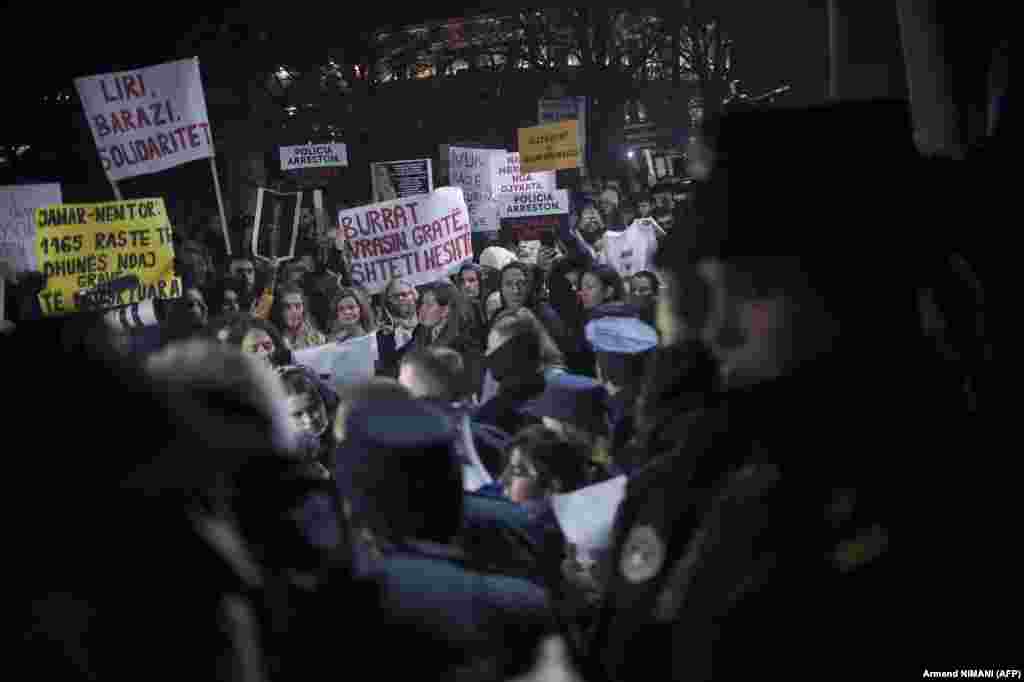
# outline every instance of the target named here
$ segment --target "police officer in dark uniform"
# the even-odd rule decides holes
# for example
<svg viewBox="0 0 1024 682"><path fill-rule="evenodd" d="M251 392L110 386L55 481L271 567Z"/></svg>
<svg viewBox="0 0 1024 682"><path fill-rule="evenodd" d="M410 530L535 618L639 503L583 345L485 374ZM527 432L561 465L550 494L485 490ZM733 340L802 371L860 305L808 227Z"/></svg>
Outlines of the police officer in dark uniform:
<svg viewBox="0 0 1024 682"><path fill-rule="evenodd" d="M900 586L893 557L901 506L911 505L898 463L926 444L943 409L933 397L933 368L922 343L909 258L914 223L907 219L916 202L900 179L918 167L905 105L872 101L798 112L745 112L726 115L715 130L711 177L698 189L696 230L673 232L659 251L656 263L670 284L658 307L662 344L679 346L699 339L716 355L724 389L700 410L681 405L677 447L632 476L616 521L612 559L600 572L606 586L602 620L588 649L588 680L743 679L785 671L815 675L801 664L811 655L842 668L843 674L871 670L895 653L907 654L900 631L907 625L891 613L893 591ZM680 284L694 266L712 294L708 320L700 332L680 319ZM849 199L850 180L871 171L877 190L871 203ZM886 240L876 257L867 249L854 258L848 245L862 242L869 227L872 241ZM766 228L763 211L767 206L782 206L777 224Z"/></svg>

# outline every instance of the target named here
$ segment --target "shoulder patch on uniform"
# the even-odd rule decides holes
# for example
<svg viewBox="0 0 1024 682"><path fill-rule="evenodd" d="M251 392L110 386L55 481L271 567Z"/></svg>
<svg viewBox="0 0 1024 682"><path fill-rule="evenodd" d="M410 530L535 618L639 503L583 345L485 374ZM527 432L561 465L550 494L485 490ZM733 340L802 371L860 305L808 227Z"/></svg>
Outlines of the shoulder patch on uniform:
<svg viewBox="0 0 1024 682"><path fill-rule="evenodd" d="M665 562L666 556L666 546L656 530L651 525L638 525L631 529L623 546L620 561L620 572L627 581L633 584L645 582L658 575Z"/></svg>

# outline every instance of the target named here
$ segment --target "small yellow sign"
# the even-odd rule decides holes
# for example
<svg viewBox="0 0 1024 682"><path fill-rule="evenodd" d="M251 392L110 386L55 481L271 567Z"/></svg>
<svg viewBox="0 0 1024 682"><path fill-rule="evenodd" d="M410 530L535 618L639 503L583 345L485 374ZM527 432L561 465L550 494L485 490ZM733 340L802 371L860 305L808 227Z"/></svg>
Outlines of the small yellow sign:
<svg viewBox="0 0 1024 682"><path fill-rule="evenodd" d="M73 313L88 309L104 309L157 298L180 298L182 283L174 272L172 232L163 199L157 198L90 204L58 204L42 207L36 211L37 240L35 246L41 271L47 278L46 287L39 295L42 312L47 316ZM138 277L139 286L109 288L110 283L131 275Z"/></svg>
<svg viewBox="0 0 1024 682"><path fill-rule="evenodd" d="M520 159L520 169L523 174L545 171L574 168L581 166L581 152L578 135L578 120L570 119L551 124L522 129L518 131Z"/></svg>

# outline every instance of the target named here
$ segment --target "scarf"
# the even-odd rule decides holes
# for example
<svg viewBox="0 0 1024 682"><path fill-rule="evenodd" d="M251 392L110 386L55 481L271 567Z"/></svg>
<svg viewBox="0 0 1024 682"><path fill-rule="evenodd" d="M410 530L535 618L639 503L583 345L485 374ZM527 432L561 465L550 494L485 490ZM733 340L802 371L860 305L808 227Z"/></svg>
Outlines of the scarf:
<svg viewBox="0 0 1024 682"><path fill-rule="evenodd" d="M305 320L301 328L298 333L294 335L286 328L283 334L284 340L287 346L291 350L300 350L325 344L327 340L326 336L313 327L309 320Z"/></svg>
<svg viewBox="0 0 1024 682"><path fill-rule="evenodd" d="M414 331L419 323L418 316L415 314L408 318L400 318L394 315L386 305L382 309L383 313L382 317L386 322L382 327L382 331L393 334L395 339L395 346L396 350L402 348L412 340Z"/></svg>
<svg viewBox="0 0 1024 682"><path fill-rule="evenodd" d="M349 327L342 327L336 324L332 326L330 341L340 343L352 338L364 335L366 332L360 323Z"/></svg>

